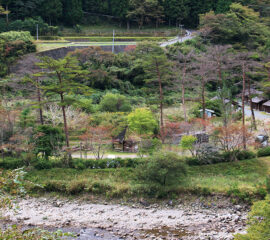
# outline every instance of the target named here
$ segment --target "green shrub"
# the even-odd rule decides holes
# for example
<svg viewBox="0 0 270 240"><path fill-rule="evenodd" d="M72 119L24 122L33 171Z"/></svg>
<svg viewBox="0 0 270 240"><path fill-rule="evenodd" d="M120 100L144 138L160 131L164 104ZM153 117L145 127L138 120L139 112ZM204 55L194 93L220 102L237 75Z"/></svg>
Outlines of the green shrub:
<svg viewBox="0 0 270 240"><path fill-rule="evenodd" d="M134 168L143 162L142 161L142 160L138 158L129 158L123 159L119 158L111 159L102 159L98 160L92 159L83 159L75 158L77 159L73 159L72 162L71 167L77 169L81 170L86 169L97 169L116 168Z"/></svg>
<svg viewBox="0 0 270 240"><path fill-rule="evenodd" d="M248 150L244 150L240 151L239 150L232 152L226 152L220 153L215 150L216 151L211 151L207 148L206 155L204 149L200 150L199 149L198 156L194 157L187 157L186 159L186 163L191 166L213 164L224 162L231 162L237 160L241 161L242 160L247 160L256 158L256 154L253 152Z"/></svg>
<svg viewBox="0 0 270 240"><path fill-rule="evenodd" d="M92 99L91 99L84 98L80 99L73 104L73 106L82 110L86 112L87 113L94 113L95 111L94 105L92 103Z"/></svg>
<svg viewBox="0 0 270 240"><path fill-rule="evenodd" d="M270 156L270 145L269 147L265 147L258 150L257 155L259 157Z"/></svg>
<svg viewBox="0 0 270 240"><path fill-rule="evenodd" d="M35 133L33 140L32 140L34 144L34 153L37 155L41 153L43 157L47 159L55 153L63 146L64 138L62 132L63 131L58 128L48 125L41 125L36 128L34 135Z"/></svg>
<svg viewBox="0 0 270 240"><path fill-rule="evenodd" d="M34 40L30 33L31 32L25 31L8 31L10 32L5 32L0 34L0 37L4 38L6 40L11 42L13 41L17 41L30 42Z"/></svg>
<svg viewBox="0 0 270 240"><path fill-rule="evenodd" d="M111 112L127 112L131 111L131 106L129 101L126 96L119 94L107 93L102 99L100 103L100 108L102 111Z"/></svg>
<svg viewBox="0 0 270 240"><path fill-rule="evenodd" d="M5 157L4 159L0 161L0 168L7 169L15 169L20 168L24 166L24 161L21 159L9 157Z"/></svg>
<svg viewBox="0 0 270 240"><path fill-rule="evenodd" d="M198 158L196 157L187 157L186 159L186 163L190 166L196 166L200 165L200 162Z"/></svg>
<svg viewBox="0 0 270 240"><path fill-rule="evenodd" d="M138 181L150 185L148 186L156 185L161 188L167 186L171 186L176 184L180 182L187 172L186 167L184 160L179 157L176 153L168 152L158 152L151 157L145 160L145 162L137 166L135 173L135 176Z"/></svg>
<svg viewBox="0 0 270 240"><path fill-rule="evenodd" d="M234 198L239 202L244 202L251 203L251 197L252 197L249 193L245 191L241 191L238 186L232 186L227 192L228 195Z"/></svg>
<svg viewBox="0 0 270 240"><path fill-rule="evenodd" d="M254 152L247 150L241 150L243 151L239 151L236 155L237 160L245 160L252 159L256 158L256 154Z"/></svg>
<svg viewBox="0 0 270 240"><path fill-rule="evenodd" d="M266 179L266 189L269 194L270 192L270 174Z"/></svg>
<svg viewBox="0 0 270 240"><path fill-rule="evenodd" d="M246 234L238 234L235 236L235 240L269 240L270 234L270 200L269 195L265 200L257 202L252 206L251 211L249 214L248 219L248 224L249 226Z"/></svg>
<svg viewBox="0 0 270 240"><path fill-rule="evenodd" d="M47 159L41 158L42 159L38 159L37 163L33 166L38 170L49 169L53 168L53 166L52 162Z"/></svg>

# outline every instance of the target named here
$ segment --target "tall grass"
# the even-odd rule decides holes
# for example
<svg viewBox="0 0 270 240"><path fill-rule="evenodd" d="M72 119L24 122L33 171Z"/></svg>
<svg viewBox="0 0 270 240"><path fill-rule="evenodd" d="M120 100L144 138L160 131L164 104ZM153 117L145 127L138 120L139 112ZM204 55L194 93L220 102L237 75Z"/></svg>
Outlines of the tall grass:
<svg viewBox="0 0 270 240"><path fill-rule="evenodd" d="M215 193L227 195L244 195L242 196L264 195L266 191L266 179L270 172L270 158L262 158L235 162L223 163L211 165L197 166L192 166L188 168L188 174L184 181L170 189L171 192L177 193L188 192L200 194L215 194ZM59 169L39 170L30 171L27 175L27 179L44 186L44 188L38 190L50 192L59 192L65 194L91 193L104 195L108 197L114 197L135 196L142 195L147 193L147 189L145 189L134 181L133 174L134 169L129 168L109 169L87 169L83 170L71 169ZM36 191L37 188L29 190Z"/></svg>

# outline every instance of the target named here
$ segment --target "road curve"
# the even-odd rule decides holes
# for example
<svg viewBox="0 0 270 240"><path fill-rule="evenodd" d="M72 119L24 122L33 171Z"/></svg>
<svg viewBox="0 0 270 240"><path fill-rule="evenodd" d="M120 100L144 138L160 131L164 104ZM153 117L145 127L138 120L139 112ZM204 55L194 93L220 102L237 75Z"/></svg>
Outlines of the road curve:
<svg viewBox="0 0 270 240"><path fill-rule="evenodd" d="M161 47L165 47L171 45L172 45L178 42L181 43L179 42L183 42L187 40L193 39L196 35L197 34L192 34L192 32L188 30L186 30L186 35L183 37L177 37L173 39L168 41L161 44L160 45Z"/></svg>

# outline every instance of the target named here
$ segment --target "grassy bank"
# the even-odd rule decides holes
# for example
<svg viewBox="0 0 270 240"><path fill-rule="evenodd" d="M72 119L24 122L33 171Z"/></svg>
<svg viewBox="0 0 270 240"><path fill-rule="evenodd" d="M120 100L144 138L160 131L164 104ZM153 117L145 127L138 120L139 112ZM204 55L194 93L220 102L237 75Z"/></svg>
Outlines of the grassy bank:
<svg viewBox="0 0 270 240"><path fill-rule="evenodd" d="M270 171L270 157L230 163L223 163L211 165L197 166L190 166L188 169L188 175L180 184L170 189L171 192L177 195L178 193L189 192L197 194L213 194L215 193L234 196L243 200L249 200L251 196L262 196L266 193L265 186L266 178ZM70 169L61 169L39 170L30 171L27 175L27 179L36 183L40 184L44 187L42 191L49 192L57 192L65 194L90 193L97 194L102 194L108 197L116 197L144 195L148 191L147 187L137 184L133 179L133 173L134 169L126 168L118 169L88 169L84 170ZM32 187L32 191L37 191L41 189Z"/></svg>
<svg viewBox="0 0 270 240"><path fill-rule="evenodd" d="M82 25L80 26L80 30L73 28L64 27L60 29L60 34L63 36L72 36L76 35L83 36L111 36L114 28L116 35L117 36L174 36L180 32L180 30L178 27L174 27L162 26L157 28L153 27L143 27L142 29L138 29L138 27L133 27L129 29L128 29L124 26L120 27L119 25L113 24L99 24L95 25L90 25L92 26Z"/></svg>

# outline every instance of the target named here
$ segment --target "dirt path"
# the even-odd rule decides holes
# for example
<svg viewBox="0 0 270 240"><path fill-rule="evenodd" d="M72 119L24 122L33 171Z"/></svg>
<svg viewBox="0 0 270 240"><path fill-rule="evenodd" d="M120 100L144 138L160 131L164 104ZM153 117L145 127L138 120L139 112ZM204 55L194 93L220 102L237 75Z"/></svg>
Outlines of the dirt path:
<svg viewBox="0 0 270 240"><path fill-rule="evenodd" d="M105 154L103 157L103 159L111 159L120 158L124 159L129 158L138 158L138 155L136 154L120 154L108 153L110 154ZM73 153L72 156L74 158L81 158L81 157L80 153ZM87 159L95 159L95 156L92 154L87 154ZM85 157L85 156L83 153L82 156L83 160Z"/></svg>
<svg viewBox="0 0 270 240"><path fill-rule="evenodd" d="M78 201L62 200L62 201L44 198L32 199L20 200L18 204L20 208L17 213L9 212L4 214L13 221L26 225L34 225L51 227L85 229L99 229L118 237L118 239L220 239L233 239L233 234L244 230L247 209L243 206L233 206L228 203L211 204L211 207L207 206L198 199L188 204L179 204L172 206L170 201L167 205L159 205L155 204L149 205L145 202L134 204L129 206L118 204L96 204ZM98 239L106 239L105 237Z"/></svg>

